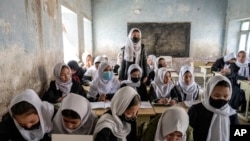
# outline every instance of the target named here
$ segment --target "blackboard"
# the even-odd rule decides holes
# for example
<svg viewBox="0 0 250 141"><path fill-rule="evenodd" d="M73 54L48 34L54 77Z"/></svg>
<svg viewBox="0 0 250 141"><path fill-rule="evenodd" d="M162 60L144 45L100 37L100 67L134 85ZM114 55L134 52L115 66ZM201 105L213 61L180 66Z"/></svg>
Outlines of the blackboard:
<svg viewBox="0 0 250 141"><path fill-rule="evenodd" d="M157 56L162 56L183 57L189 57L190 41L190 35L191 23L186 22L184 23L127 23L128 28L128 34L130 30L131 29L135 27L136 27L140 29L142 33L142 42L145 46L147 51L147 54L154 54Z"/></svg>

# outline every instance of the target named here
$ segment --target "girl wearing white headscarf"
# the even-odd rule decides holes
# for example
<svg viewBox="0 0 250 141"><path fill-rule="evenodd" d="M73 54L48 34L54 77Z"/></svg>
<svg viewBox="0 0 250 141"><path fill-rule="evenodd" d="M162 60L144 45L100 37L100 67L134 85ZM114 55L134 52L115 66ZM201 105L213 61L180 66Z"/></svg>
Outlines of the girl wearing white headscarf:
<svg viewBox="0 0 250 141"><path fill-rule="evenodd" d="M202 102L191 107L188 112L190 121L190 125L193 129L193 133L194 141L229 141L230 135L230 125L237 124L238 124L238 119L236 111L233 109L231 107L228 103L231 97L232 93L232 87L230 82L226 77L222 76L215 76L211 78L210 78L208 82L203 96L202 97Z"/></svg>
<svg viewBox="0 0 250 141"><path fill-rule="evenodd" d="M122 48L123 53L123 57L119 74L119 80L127 80L127 73L128 69L131 64L137 64L141 67L143 71L142 77L144 84L146 81L148 73L147 66L147 58L146 51L144 45L145 44L141 44L141 31L137 28L132 28L129 33L128 36L125 46L125 47Z"/></svg>
<svg viewBox="0 0 250 141"><path fill-rule="evenodd" d="M48 101L51 103L56 103L61 102L63 98L71 92L76 93L85 97L86 97L86 94L82 87L76 80L72 79L70 67L64 63L59 63L55 66L54 71L55 81L51 81L50 84L48 91L44 94L43 99L44 100Z"/></svg>
<svg viewBox="0 0 250 141"><path fill-rule="evenodd" d="M171 72L167 71L167 68L161 68L157 70L156 73L154 81L151 82L150 91L150 97L151 101L156 102L154 103L168 104L172 103L173 104L177 103L178 99L177 95L175 93L171 92L174 87L174 84L172 80L171 79Z"/></svg>
<svg viewBox="0 0 250 141"><path fill-rule="evenodd" d="M250 75L250 65L248 61L248 58L245 51L241 51L238 53L238 57L236 63L236 64L239 68L238 73L239 76L242 76L248 79Z"/></svg>
<svg viewBox="0 0 250 141"><path fill-rule="evenodd" d="M249 77L250 71L250 63L248 63L246 53L245 51L240 51L237 56L237 60L236 63L231 64L230 67L230 73L225 76L231 81L233 92L232 91L232 96L230 102L231 107L237 110L241 107L241 112L244 112L246 109L246 98L245 93L244 91L240 89L240 85L238 81L241 80L250 80L250 75Z"/></svg>
<svg viewBox="0 0 250 141"><path fill-rule="evenodd" d="M194 77L193 68L190 66L182 66L179 73L179 78L174 89L174 91L178 97L178 102L187 101L193 101L198 99L199 95L199 85L195 82Z"/></svg>
<svg viewBox="0 0 250 141"><path fill-rule="evenodd" d="M94 131L94 137L95 141L106 141L117 140L124 141L128 140L129 141L136 140L136 116L138 112L140 105L140 98L138 94L132 87L126 86L118 90L111 101L111 110L110 110L99 118Z"/></svg>
<svg viewBox="0 0 250 141"><path fill-rule="evenodd" d="M83 69L85 69L85 70L91 67L92 65L92 55L89 53L88 52L84 52L82 55Z"/></svg>
<svg viewBox="0 0 250 141"><path fill-rule="evenodd" d="M177 106L173 106L164 112L159 119L157 129L155 135L155 141L168 141L171 139L175 138L175 140L182 141L186 141L186 132L188 128L189 124L189 118L187 113L184 108Z"/></svg>
<svg viewBox="0 0 250 141"><path fill-rule="evenodd" d="M102 101L107 99L110 100L113 96L116 91L120 88L120 82L113 74L111 66L109 62L101 62L98 68L97 76L96 77L90 85L89 92L90 97L95 99L96 100Z"/></svg>
<svg viewBox="0 0 250 141"><path fill-rule="evenodd" d="M91 106L88 100L81 96L72 93L65 98L64 99L58 111L53 120L54 127L53 128L53 133L58 134L73 134L88 135L93 134L93 132L95 125L97 121L97 117L93 114L91 110ZM70 120L75 121L71 123Z"/></svg>
<svg viewBox="0 0 250 141"><path fill-rule="evenodd" d="M100 63L105 60L104 59L102 56L97 56L96 58L95 56L94 65L87 69L87 70L84 75L84 79L86 79L90 81L94 80L94 79L97 75L97 71Z"/></svg>
<svg viewBox="0 0 250 141"><path fill-rule="evenodd" d="M54 113L54 106L46 102L42 102L38 95L34 91L30 89L26 89L26 90L17 95L11 100L9 108L9 113L6 114L3 118L0 124L0 131L1 141L26 141L24 140L31 141L36 141L45 140L43 141L51 140L49 136L48 135L51 131L53 126L52 121L52 120Z"/></svg>
<svg viewBox="0 0 250 141"><path fill-rule="evenodd" d="M157 69L156 63L155 65L156 57L155 55L148 55L147 61L149 68L150 71L155 69L156 67Z"/></svg>
<svg viewBox="0 0 250 141"><path fill-rule="evenodd" d="M146 85L142 83L141 84L142 70L139 65L135 64L132 64L132 66L131 64L128 70L128 79L121 82L121 87L126 86L130 86L134 88L139 94L141 96L141 100L144 101L148 101L149 99L147 95L147 92Z"/></svg>
<svg viewBox="0 0 250 141"><path fill-rule="evenodd" d="M163 57L159 57L155 59L154 65L155 67L153 68L155 69L150 72L149 73L148 78L146 84L149 86L154 79L155 77L155 73L156 75L157 70L163 67L166 68L167 67L166 64L165 59Z"/></svg>

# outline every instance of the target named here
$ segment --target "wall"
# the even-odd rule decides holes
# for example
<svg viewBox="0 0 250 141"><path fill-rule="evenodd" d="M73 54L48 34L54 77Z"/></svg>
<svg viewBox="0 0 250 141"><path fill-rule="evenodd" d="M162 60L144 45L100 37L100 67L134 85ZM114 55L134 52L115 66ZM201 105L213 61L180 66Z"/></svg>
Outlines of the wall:
<svg viewBox="0 0 250 141"><path fill-rule="evenodd" d="M225 43L225 47L224 54L231 52L236 52L238 51L239 33L241 20L248 19L250 19L250 7L249 9L250 1L248 0L236 0L238 1L232 0L228 0L228 4L226 22L226 29Z"/></svg>
<svg viewBox="0 0 250 141"><path fill-rule="evenodd" d="M7 106L13 96L28 88L32 88L39 94L43 94L49 83L53 79L53 69L55 64L63 60L62 28L61 21L61 14L60 5L62 1L58 0L1 0L0 9L0 72L1 76L0 83L0 117L7 110ZM91 18L90 0L78 0L78 2L70 1L75 5L79 5L83 7L77 7L81 13L81 15L85 15L89 18ZM84 2L88 3L83 6ZM86 7L86 11L82 9Z"/></svg>
<svg viewBox="0 0 250 141"><path fill-rule="evenodd" d="M130 22L191 22L190 51L190 57L198 57L202 58L206 57L210 58L220 56L223 45L224 28L227 4L227 0L187 0L142 0L105 0L92 0L93 10L93 29L94 49L95 55L106 54L112 58L116 58L116 55L125 42L127 35L127 23ZM140 14L136 15L133 11L140 8Z"/></svg>

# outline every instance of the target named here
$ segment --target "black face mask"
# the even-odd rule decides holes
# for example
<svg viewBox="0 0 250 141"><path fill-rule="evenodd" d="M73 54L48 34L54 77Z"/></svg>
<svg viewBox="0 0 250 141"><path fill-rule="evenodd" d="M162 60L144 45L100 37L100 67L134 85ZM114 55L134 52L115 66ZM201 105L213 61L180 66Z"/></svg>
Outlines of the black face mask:
<svg viewBox="0 0 250 141"><path fill-rule="evenodd" d="M217 109L219 109L224 106L224 105L228 103L228 101L222 99L214 100L214 99L210 97L209 100L210 105Z"/></svg>
<svg viewBox="0 0 250 141"><path fill-rule="evenodd" d="M138 83L136 82L140 81L140 80L139 76L138 78L135 78L131 77L131 81L134 83Z"/></svg>
<svg viewBox="0 0 250 141"><path fill-rule="evenodd" d="M141 38L133 37L132 39L133 43L138 43L140 39Z"/></svg>
<svg viewBox="0 0 250 141"><path fill-rule="evenodd" d="M136 117L131 117L129 118L127 117L123 114L121 117L120 115L120 119L123 121L130 123L132 123L136 121Z"/></svg>
<svg viewBox="0 0 250 141"><path fill-rule="evenodd" d="M34 125L29 128L28 128L25 126L22 127L26 130L32 130L39 129L40 125L40 122L38 122L38 123Z"/></svg>
<svg viewBox="0 0 250 141"><path fill-rule="evenodd" d="M164 66L162 64L158 64L158 68L162 68Z"/></svg>

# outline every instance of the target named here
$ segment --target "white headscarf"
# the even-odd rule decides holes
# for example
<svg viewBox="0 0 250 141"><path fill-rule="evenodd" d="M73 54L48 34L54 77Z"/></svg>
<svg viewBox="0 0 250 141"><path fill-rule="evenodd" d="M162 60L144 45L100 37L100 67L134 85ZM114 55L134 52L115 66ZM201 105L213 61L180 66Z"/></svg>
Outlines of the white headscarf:
<svg viewBox="0 0 250 141"><path fill-rule="evenodd" d="M174 86L173 82L171 80L169 83L165 84L164 81L165 74L167 73L167 68L161 68L157 70L155 76L154 81L151 82L151 84L153 87L157 96L157 98L165 98L170 95L170 93L172 89Z"/></svg>
<svg viewBox="0 0 250 141"><path fill-rule="evenodd" d="M157 68L158 66L157 64L157 67L155 61L156 63L156 56L154 55L148 55L148 58L150 58L153 64L151 66L150 64L150 69L153 70Z"/></svg>
<svg viewBox="0 0 250 141"><path fill-rule="evenodd" d="M137 83L132 82L131 78L131 74L130 74L132 70L137 69L139 70L140 74L139 78L140 77L141 79L142 75L142 70L139 65L135 64L133 64L129 66L127 74L128 76L127 80L122 81L121 84L127 84L125 85L133 87L136 91L136 87L140 87L141 83L140 79Z"/></svg>
<svg viewBox="0 0 250 141"><path fill-rule="evenodd" d="M137 28L132 28L129 33L128 36L125 47L125 50L124 59L130 62L133 62L134 57L135 59L135 64L138 64L139 65L140 58L141 52L141 31ZM132 40L131 37L132 39L132 34L134 30L138 30L140 35L140 39L139 42L135 43L134 44Z"/></svg>
<svg viewBox="0 0 250 141"><path fill-rule="evenodd" d="M213 113L212 121L211 121L207 137L207 141L229 141L230 129L230 117L231 115L236 114L235 110L231 108L231 107L228 103L221 108L219 109L217 109L210 105L209 99L214 89L218 82L225 80L230 86L230 94L229 99L231 98L232 92L232 87L230 81L224 76L215 76L211 78L210 78L208 82L203 96L202 103L205 108Z"/></svg>
<svg viewBox="0 0 250 141"><path fill-rule="evenodd" d="M125 86L118 90L114 96L111 101L111 107L112 115L111 115L107 113L101 116L98 121L95 128L94 133L94 139L98 132L99 132L104 128L109 128L112 132L114 135L114 136L123 141L126 141L126 136L130 133L131 129L131 125L129 123L125 122L124 122L119 118L125 111L135 96L137 96L139 97L138 93L132 88L128 86Z"/></svg>
<svg viewBox="0 0 250 141"><path fill-rule="evenodd" d="M238 72L238 75L246 77L249 77L250 76L249 71L249 66L248 57L246 57L246 59L244 63L239 62L237 59L236 64L239 68L240 68Z"/></svg>
<svg viewBox="0 0 250 141"><path fill-rule="evenodd" d="M92 56L90 53L86 52L85 51L82 55L82 61L84 65L85 68L87 69L91 67L92 66L88 66L87 62L87 58L90 54L91 58Z"/></svg>
<svg viewBox="0 0 250 141"><path fill-rule="evenodd" d="M61 106L58 110L58 111L53 120L54 127L53 129L53 133L66 134L82 134L86 135L91 134L92 129L93 130L97 117L92 113L91 106L88 100L86 99L82 96L72 93L67 96L67 97L63 99ZM81 119L81 123L79 127L73 130L67 128L64 123L63 118L62 111L64 110L71 110L75 112L79 115Z"/></svg>
<svg viewBox="0 0 250 141"><path fill-rule="evenodd" d="M226 62L234 58L236 59L236 55L233 51L232 53L230 53L223 57L224 62Z"/></svg>
<svg viewBox="0 0 250 141"><path fill-rule="evenodd" d="M9 110L9 112L12 117L17 128L24 139L30 141L38 141L42 139L46 133L52 132L51 131L53 127L52 120L52 119L54 112L54 106L51 104L47 102L43 101L42 102L38 95L39 94L35 93L32 89L26 89L26 90L22 92L16 96L12 99L8 110ZM24 101L25 101L29 103L34 106L38 114L39 118L40 125L39 129L31 130L26 130L18 124L14 117L13 116L13 112L12 114L11 108L18 103Z"/></svg>
<svg viewBox="0 0 250 141"><path fill-rule="evenodd" d="M103 76L102 75L103 73L105 68L109 66L111 66L109 62L102 62L99 64L98 71L96 78L93 81L91 85L96 85L97 89L98 89L98 93L101 94L115 93L120 87L120 82L113 74L113 78L112 76L111 80L104 80ZM112 70L111 72L113 73Z"/></svg>
<svg viewBox="0 0 250 141"><path fill-rule="evenodd" d="M186 99L186 101L192 101L196 96L193 95L197 94L198 89L198 85L197 84L194 80L194 75L193 70L191 66L182 66L180 70L179 76L178 83L181 87L184 93L187 94ZM183 79L183 77L185 73L186 72L188 71L190 72L192 76L192 80L191 84L187 85L187 83L186 85Z"/></svg>
<svg viewBox="0 0 250 141"><path fill-rule="evenodd" d="M168 141L164 139L167 135L176 131L178 131L182 133L182 137L181 141L186 141L186 131L189 125L189 118L187 113L184 109L184 108L177 106L173 106L167 110L162 114L160 119L159 119L155 136L155 141Z"/></svg>
<svg viewBox="0 0 250 141"><path fill-rule="evenodd" d="M69 70L71 74L71 70L69 66L64 63L59 63L55 66L54 70L55 82L57 89L61 89L59 90L62 91L62 95L64 96L68 94L69 93L70 93L71 88L73 84L72 82L72 78L70 78L70 80L66 82L62 82L60 79L60 74L62 70L63 67L67 67Z"/></svg>
<svg viewBox="0 0 250 141"><path fill-rule="evenodd" d="M99 56L95 57L93 66L92 66L89 68L87 70L84 75L84 76L88 76L92 77L92 79L93 81L96 76L97 76L96 72L97 74L97 69L95 65L95 63L104 61L103 57L102 56Z"/></svg>

